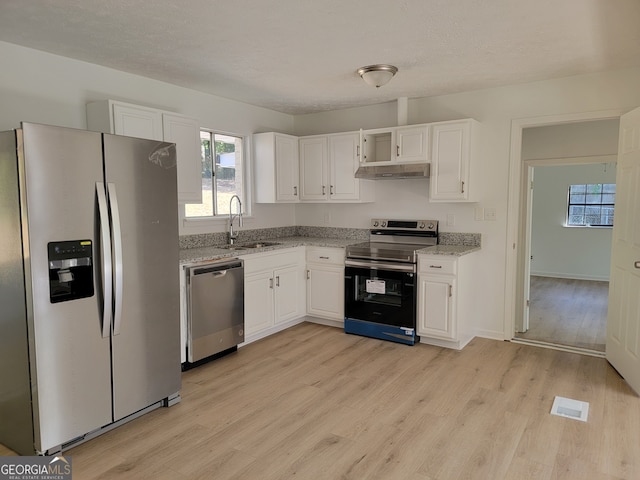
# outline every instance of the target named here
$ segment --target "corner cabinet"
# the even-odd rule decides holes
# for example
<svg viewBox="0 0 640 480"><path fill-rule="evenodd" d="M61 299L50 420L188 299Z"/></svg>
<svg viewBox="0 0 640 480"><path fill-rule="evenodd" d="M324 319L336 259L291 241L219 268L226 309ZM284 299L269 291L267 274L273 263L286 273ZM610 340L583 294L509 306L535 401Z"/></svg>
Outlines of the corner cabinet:
<svg viewBox="0 0 640 480"><path fill-rule="evenodd" d="M418 255L418 298L417 331L422 343L458 349L462 349L473 337L474 293L472 276L475 269L471 265L476 261L473 253L459 257L452 257L441 255Z"/></svg>
<svg viewBox="0 0 640 480"><path fill-rule="evenodd" d="M299 202L299 171L298 138L294 136L272 132L253 134L255 191L255 202L260 203L294 203Z"/></svg>
<svg viewBox="0 0 640 480"><path fill-rule="evenodd" d="M312 316L335 321L334 325L340 326L344 325L344 264L345 250L341 248L317 247L307 247L306 257L307 265L307 314Z"/></svg>
<svg viewBox="0 0 640 480"><path fill-rule="evenodd" d="M91 103L87 104L87 126L89 130L161 141L176 143L178 187L178 201L182 203L202 203L202 185L200 137L200 126L197 120L174 113L137 105L109 100Z"/></svg>
<svg viewBox="0 0 640 480"><path fill-rule="evenodd" d="M477 140L479 125L477 121L470 119L456 121L444 122L431 124L431 164L429 198L433 202L473 202L478 200L479 181L475 177L478 172L477 157Z"/></svg>
<svg viewBox="0 0 640 480"><path fill-rule="evenodd" d="M373 181L355 179L355 173L359 164L359 132L302 137L299 140L300 172L300 201L305 202L332 202L336 203L369 202L373 201L374 193Z"/></svg>

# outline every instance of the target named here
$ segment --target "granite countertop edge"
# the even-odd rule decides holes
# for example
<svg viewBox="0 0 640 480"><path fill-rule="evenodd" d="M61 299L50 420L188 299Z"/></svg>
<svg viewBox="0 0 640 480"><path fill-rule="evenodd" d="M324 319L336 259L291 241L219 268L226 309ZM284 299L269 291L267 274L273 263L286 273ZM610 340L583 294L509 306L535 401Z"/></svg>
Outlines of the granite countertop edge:
<svg viewBox="0 0 640 480"><path fill-rule="evenodd" d="M347 246L364 242L360 239L349 239L314 237L283 237L267 240L278 244L259 248L254 248L247 250L231 250L218 246L184 249L180 249L180 267L190 266L205 262L234 258L259 253L303 246L310 246L340 248L346 248ZM424 254L454 256L462 256L480 250L480 246L436 245L418 250L418 254Z"/></svg>

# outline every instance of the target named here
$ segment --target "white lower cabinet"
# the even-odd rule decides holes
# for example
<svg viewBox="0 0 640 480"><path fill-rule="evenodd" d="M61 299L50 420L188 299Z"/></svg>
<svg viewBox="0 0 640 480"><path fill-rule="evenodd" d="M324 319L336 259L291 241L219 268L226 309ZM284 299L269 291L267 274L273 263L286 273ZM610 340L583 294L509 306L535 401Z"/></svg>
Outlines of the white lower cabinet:
<svg viewBox="0 0 640 480"><path fill-rule="evenodd" d="M439 255L422 255L418 256L418 295L417 332L423 343L458 349L462 349L474 336L473 331L473 305L472 270L470 266L474 260L473 254L460 257L450 257Z"/></svg>
<svg viewBox="0 0 640 480"><path fill-rule="evenodd" d="M306 256L307 260L307 314L316 317L337 321L342 325L344 321L344 258L345 252L342 248L308 247Z"/></svg>
<svg viewBox="0 0 640 480"><path fill-rule="evenodd" d="M304 247L299 247L288 250L260 253L243 256L245 273L245 342L249 342L270 334L288 326L304 316L306 300L304 258Z"/></svg>

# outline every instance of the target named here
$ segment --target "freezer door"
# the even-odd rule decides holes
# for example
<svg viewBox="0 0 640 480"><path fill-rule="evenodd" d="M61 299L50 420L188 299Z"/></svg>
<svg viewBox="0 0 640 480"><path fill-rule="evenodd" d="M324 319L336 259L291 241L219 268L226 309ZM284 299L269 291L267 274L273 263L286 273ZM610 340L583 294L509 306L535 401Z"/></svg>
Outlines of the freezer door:
<svg viewBox="0 0 640 480"><path fill-rule="evenodd" d="M105 168L112 225L114 268L114 321L112 345L114 416L117 420L159 401L179 391L181 383L180 357L179 280L177 267L179 263L176 161L174 144L110 135L104 135Z"/></svg>
<svg viewBox="0 0 640 480"><path fill-rule="evenodd" d="M103 181L101 136L97 133L35 124L23 124L24 159L23 170L24 189L21 195L26 201L23 219L27 226L23 244L27 276L27 318L30 346L30 362L34 408L35 447L40 451L45 451L112 422L110 378L110 340L101 335L102 316L100 245L97 239L96 184ZM93 281L97 288L92 296L56 303L51 301L48 255L49 242L76 241L90 242L93 249Z"/></svg>
<svg viewBox="0 0 640 480"><path fill-rule="evenodd" d="M23 266L19 186L16 131L0 133L0 215L2 232L0 236L0 405L0 443L24 455L33 453L33 428L31 408L31 394L29 370L26 314L25 277Z"/></svg>

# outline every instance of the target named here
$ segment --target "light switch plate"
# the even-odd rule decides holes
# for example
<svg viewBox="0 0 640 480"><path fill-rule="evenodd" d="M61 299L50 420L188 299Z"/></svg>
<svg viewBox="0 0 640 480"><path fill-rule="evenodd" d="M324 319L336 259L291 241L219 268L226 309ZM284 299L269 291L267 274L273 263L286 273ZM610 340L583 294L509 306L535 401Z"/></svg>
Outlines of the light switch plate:
<svg viewBox="0 0 640 480"><path fill-rule="evenodd" d="M494 221L497 219L497 215L496 208L486 208L484 212L484 219L488 221Z"/></svg>
<svg viewBox="0 0 640 480"><path fill-rule="evenodd" d="M455 215L453 214L447 214L446 218L446 222L447 226L455 226Z"/></svg>
<svg viewBox="0 0 640 480"><path fill-rule="evenodd" d="M484 219L485 211L483 207L476 207L475 210L475 220L478 221L483 221Z"/></svg>

